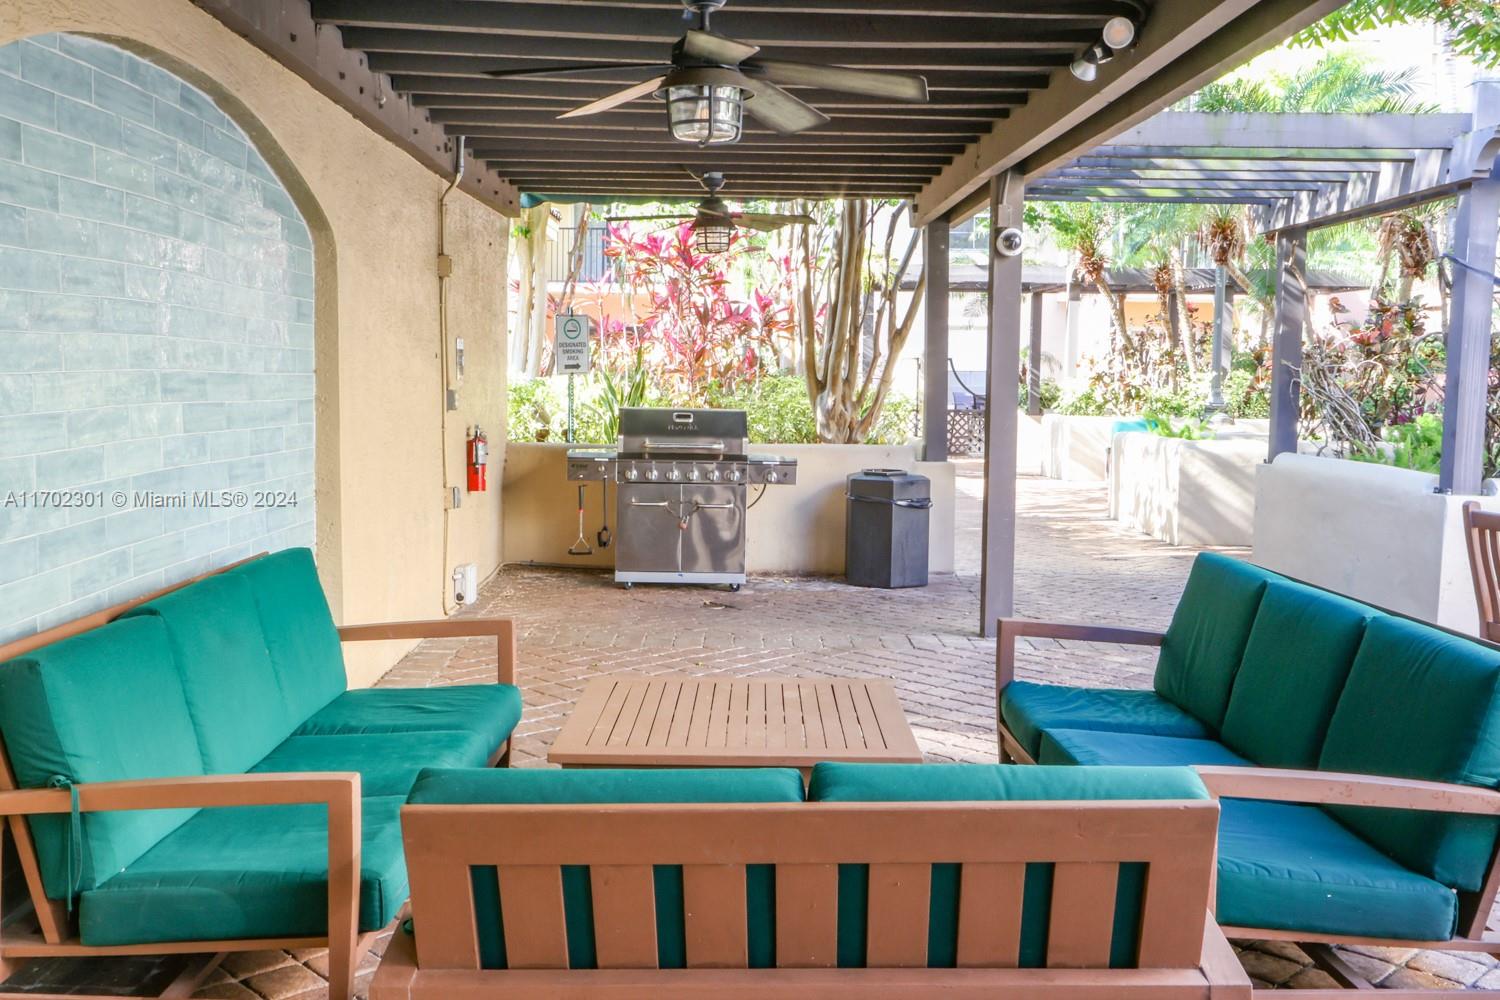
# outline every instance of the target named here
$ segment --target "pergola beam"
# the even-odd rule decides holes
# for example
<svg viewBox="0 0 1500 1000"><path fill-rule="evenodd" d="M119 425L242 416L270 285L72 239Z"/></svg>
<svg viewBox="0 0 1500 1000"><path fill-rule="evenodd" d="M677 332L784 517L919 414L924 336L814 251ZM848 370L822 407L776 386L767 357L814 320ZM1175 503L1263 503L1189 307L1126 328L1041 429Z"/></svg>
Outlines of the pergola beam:
<svg viewBox="0 0 1500 1000"><path fill-rule="evenodd" d="M980 635L988 637L996 635L998 619L1014 613L1017 448L1019 388L1017 378L1020 359L1023 255L1000 255L992 239L989 243L988 339L986 373L984 497L980 599ZM994 233L1008 226L1020 226L1023 215L1023 179L1019 171L1009 171L990 180L990 216Z"/></svg>
<svg viewBox="0 0 1500 1000"><path fill-rule="evenodd" d="M1454 235L1455 255L1463 262L1454 268L1452 302L1447 337L1447 364L1444 399L1443 440L1439 477L1439 491L1473 496L1480 493L1484 467L1493 312L1496 287L1497 220L1500 216L1500 168L1496 168L1493 176L1473 184L1459 199Z"/></svg>
<svg viewBox="0 0 1500 1000"><path fill-rule="evenodd" d="M1272 369L1268 461L1273 461L1279 453L1296 452L1298 444L1298 425L1301 409L1301 376L1304 332L1307 320L1307 235L1305 230L1289 230L1277 235L1277 264L1271 365Z"/></svg>
<svg viewBox="0 0 1500 1000"><path fill-rule="evenodd" d="M923 265L927 281L924 323L924 369L923 426L924 459L929 462L948 461L948 417L950 405L948 382L950 259L950 228L946 219L936 219L925 226Z"/></svg>

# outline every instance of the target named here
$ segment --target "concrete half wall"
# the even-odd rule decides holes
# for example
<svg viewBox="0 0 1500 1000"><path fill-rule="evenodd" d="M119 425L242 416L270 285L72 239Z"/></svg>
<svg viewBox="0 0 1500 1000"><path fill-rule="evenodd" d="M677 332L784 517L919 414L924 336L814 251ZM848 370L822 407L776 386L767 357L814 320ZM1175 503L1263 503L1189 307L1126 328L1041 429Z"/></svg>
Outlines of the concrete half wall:
<svg viewBox="0 0 1500 1000"><path fill-rule="evenodd" d="M9 4L0 9L0 46L28 37L63 32L98 37L126 49L196 87L254 143L310 228L316 277L314 329L318 562L340 623L442 617L453 564L475 562L483 578L500 564L500 490L465 497L461 509L448 514L445 481L462 483L464 430L478 422L490 432L496 465L503 461L507 220L462 192L448 198L446 248L455 265L450 287L450 335L466 340L466 376L456 409L444 421L442 352L438 326L439 199L446 182L322 96L312 87L188 0L63 0L59 2ZM370 683L411 644L364 643L345 651L352 683Z"/></svg>
<svg viewBox="0 0 1500 1000"><path fill-rule="evenodd" d="M954 564L954 466L917 461L917 446L828 445L766 445L763 450L798 460L798 484L769 487L747 516L747 570L751 573L799 575L842 575L844 571L845 525L845 476L867 468L904 468L930 478L934 505L929 517L929 570L934 573L952 572ZM577 537L577 484L566 479L566 444L511 443L504 470L505 562L607 568L614 566L614 549L600 550L594 538L602 523L602 483L586 483L585 532L595 551L591 557L572 557L566 553ZM615 491L611 485L609 515L613 528ZM751 489L752 501L759 492L759 487Z"/></svg>

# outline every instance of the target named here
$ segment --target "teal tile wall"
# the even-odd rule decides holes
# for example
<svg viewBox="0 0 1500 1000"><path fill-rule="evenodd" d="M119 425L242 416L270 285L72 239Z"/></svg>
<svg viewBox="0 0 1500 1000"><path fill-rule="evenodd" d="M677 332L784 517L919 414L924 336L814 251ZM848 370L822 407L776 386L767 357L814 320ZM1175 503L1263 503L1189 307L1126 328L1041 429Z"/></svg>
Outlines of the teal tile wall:
<svg viewBox="0 0 1500 1000"><path fill-rule="evenodd" d="M135 55L94 39L52 34L0 47L0 642L19 637L262 550L314 543L313 265L310 236L290 197L247 138L204 93ZM256 493L296 494L296 505L255 505ZM185 506L147 507L145 499L185 495ZM212 506L193 495L216 493Z"/></svg>

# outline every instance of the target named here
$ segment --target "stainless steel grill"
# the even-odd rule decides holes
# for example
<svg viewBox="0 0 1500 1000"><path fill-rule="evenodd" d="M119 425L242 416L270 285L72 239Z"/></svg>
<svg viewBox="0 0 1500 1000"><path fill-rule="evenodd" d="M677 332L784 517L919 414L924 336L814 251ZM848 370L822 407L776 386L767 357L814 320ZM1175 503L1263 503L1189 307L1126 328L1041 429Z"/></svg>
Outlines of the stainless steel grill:
<svg viewBox="0 0 1500 1000"><path fill-rule="evenodd" d="M796 460L748 453L748 431L745 411L630 408L621 411L619 449L578 449L568 452L568 477L575 481L615 481L617 538L615 579L629 587L635 583L723 584L737 590L745 580L745 530L749 486L794 485L796 480Z"/></svg>

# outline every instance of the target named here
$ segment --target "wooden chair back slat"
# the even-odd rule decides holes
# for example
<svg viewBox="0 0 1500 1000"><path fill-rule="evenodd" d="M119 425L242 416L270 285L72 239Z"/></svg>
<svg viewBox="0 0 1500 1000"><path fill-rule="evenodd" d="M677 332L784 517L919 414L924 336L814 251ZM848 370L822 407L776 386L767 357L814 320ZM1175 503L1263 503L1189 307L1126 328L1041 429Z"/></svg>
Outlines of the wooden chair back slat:
<svg viewBox="0 0 1500 1000"><path fill-rule="evenodd" d="M650 865L592 865L590 870L595 942L598 966L603 969L657 969L658 960L653 870Z"/></svg>
<svg viewBox="0 0 1500 1000"><path fill-rule="evenodd" d="M1058 863L1054 869L1046 964L1050 968L1099 968L1109 966L1119 870L1118 864L1104 862Z"/></svg>
<svg viewBox="0 0 1500 1000"><path fill-rule="evenodd" d="M874 968L919 968L927 965L931 877L931 864L908 863L904 864L873 864L869 866L867 921L867 966Z"/></svg>
<svg viewBox="0 0 1500 1000"><path fill-rule="evenodd" d="M777 965L781 968L835 968L837 963L837 907L838 867L833 864L781 864L776 867L776 945Z"/></svg>
<svg viewBox="0 0 1500 1000"><path fill-rule="evenodd" d="M694 969L744 969L748 963L747 907L746 898L746 869L739 865L688 865L683 868L685 938L687 967Z"/></svg>
<svg viewBox="0 0 1500 1000"><path fill-rule="evenodd" d="M1014 968L1018 966L1026 868L1025 864L1002 864L970 863L963 866L961 874L957 944L957 966L961 968Z"/></svg>
<svg viewBox="0 0 1500 1000"><path fill-rule="evenodd" d="M1120 864L1141 863L1147 872L1138 950L1143 969L1194 969L1202 954L1205 914L1209 912L1218 806L1213 800L1185 802L799 803L688 805L423 805L404 808L402 821L411 872L420 964L430 968L472 968L473 909L468 872L475 866L499 866L507 951L512 968L564 968L567 948L560 875L563 864L589 867L597 964L601 970L655 969L657 958L653 865L682 865L688 964L696 969L743 968L748 962L745 865L774 864L777 965L782 968L834 968L839 954L839 864L868 866L867 966L890 968L926 966L933 864L960 865L957 946L960 966L1008 968L1018 964L1022 906L1028 863L1054 864L1048 966L1104 969L1109 965ZM443 897L470 930L462 947L451 923L423 919Z"/></svg>
<svg viewBox="0 0 1500 1000"><path fill-rule="evenodd" d="M498 870L507 962L510 969L559 970L570 968L561 871L559 865L502 866Z"/></svg>
<svg viewBox="0 0 1500 1000"><path fill-rule="evenodd" d="M473 887L469 868L444 864L438 858L423 856L408 860L413 922L420 922L422 931L418 943L419 962L439 967L471 970L480 968L477 930L473 914Z"/></svg>
<svg viewBox="0 0 1500 1000"><path fill-rule="evenodd" d="M1468 501L1463 506L1466 541L1479 618L1480 636L1491 641L1500 641L1500 512L1483 511L1477 501Z"/></svg>

